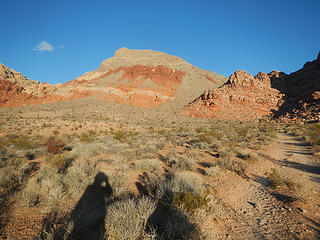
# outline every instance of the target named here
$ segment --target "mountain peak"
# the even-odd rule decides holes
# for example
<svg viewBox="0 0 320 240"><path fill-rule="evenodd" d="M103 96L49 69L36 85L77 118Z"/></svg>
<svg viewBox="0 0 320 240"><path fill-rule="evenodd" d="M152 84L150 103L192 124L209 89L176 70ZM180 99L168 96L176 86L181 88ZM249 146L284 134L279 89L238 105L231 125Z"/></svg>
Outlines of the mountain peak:
<svg viewBox="0 0 320 240"><path fill-rule="evenodd" d="M114 56L103 61L99 68L100 71L105 71L122 66L130 66L139 65L154 66L161 65L174 68L178 65L184 64L185 65L190 65L181 58L161 52L156 51L147 49L141 50L130 49L123 47L117 50L116 49Z"/></svg>

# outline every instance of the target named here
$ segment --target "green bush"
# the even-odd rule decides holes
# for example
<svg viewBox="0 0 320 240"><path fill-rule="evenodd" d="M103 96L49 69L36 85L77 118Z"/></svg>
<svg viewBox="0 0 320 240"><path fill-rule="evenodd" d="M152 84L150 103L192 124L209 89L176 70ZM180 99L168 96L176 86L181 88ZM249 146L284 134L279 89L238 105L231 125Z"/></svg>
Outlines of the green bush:
<svg viewBox="0 0 320 240"><path fill-rule="evenodd" d="M174 193L172 202L174 206L184 209L189 212L192 212L200 208L205 208L207 207L210 200L208 196L208 193L206 192L200 195L189 192L177 192L179 193Z"/></svg>

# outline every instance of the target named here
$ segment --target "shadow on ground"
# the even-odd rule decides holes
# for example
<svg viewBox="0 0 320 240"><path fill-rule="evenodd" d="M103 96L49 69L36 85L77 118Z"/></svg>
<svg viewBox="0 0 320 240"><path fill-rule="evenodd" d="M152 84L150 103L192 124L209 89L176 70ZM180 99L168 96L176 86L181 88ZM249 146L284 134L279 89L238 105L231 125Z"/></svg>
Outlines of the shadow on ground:
<svg viewBox="0 0 320 240"><path fill-rule="evenodd" d="M285 160L281 160L283 161L278 161L282 167L283 166L290 167L301 171L310 173L315 174L320 174L320 167L316 166L309 165L297 162Z"/></svg>
<svg viewBox="0 0 320 240"><path fill-rule="evenodd" d="M40 239L46 239L49 233L53 239L69 239L78 240L86 239L97 240L104 239L105 233L105 225L106 209L108 205L106 200L112 195L112 189L108 181L108 177L100 171L95 177L94 183L88 186L84 193L71 213L72 214L63 214L56 212L51 213L44 219L40 237ZM52 233L52 229L56 228Z"/></svg>

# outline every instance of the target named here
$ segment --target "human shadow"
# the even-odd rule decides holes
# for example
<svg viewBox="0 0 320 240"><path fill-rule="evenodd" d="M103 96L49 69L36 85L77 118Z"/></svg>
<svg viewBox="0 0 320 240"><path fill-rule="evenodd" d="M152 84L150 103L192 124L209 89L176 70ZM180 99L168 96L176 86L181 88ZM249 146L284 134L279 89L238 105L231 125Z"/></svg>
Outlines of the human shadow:
<svg viewBox="0 0 320 240"><path fill-rule="evenodd" d="M59 216L59 213L53 213L48 215L43 224L41 232L44 233L49 231L53 228L52 225L57 226L52 234L53 239L83 240L87 239L94 240L100 240L105 238L105 223L106 211L108 203L108 199L113 193L112 189L108 181L108 177L104 173L100 172L95 176L94 182L88 186L73 210L69 215ZM44 237L40 237L40 239L45 239Z"/></svg>
<svg viewBox="0 0 320 240"><path fill-rule="evenodd" d="M106 203L106 199L111 196L113 192L111 187L108 181L108 177L104 173L100 172L95 176L95 180L93 184L89 185L77 204L71 214L71 219L70 219L73 223L73 229L71 233L70 239L78 240L85 239L90 239L95 240L102 239L105 235L105 221L107 204Z"/></svg>

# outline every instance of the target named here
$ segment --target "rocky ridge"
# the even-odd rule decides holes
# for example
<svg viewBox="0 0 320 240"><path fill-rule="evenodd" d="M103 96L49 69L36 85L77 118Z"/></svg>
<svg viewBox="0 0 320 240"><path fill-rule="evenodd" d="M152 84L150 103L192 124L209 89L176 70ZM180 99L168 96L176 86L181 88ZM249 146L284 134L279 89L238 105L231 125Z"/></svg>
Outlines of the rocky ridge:
<svg viewBox="0 0 320 240"><path fill-rule="evenodd" d="M268 74L260 72L254 77L250 74L244 71L236 71L224 85L214 90L208 90L192 101L179 112L183 115L224 119L251 120L255 120L267 116L271 119L278 119L282 121L311 122L319 122L320 118L320 62L319 55L317 59L304 65L302 69L290 74L286 74L278 71L274 71Z"/></svg>
<svg viewBox="0 0 320 240"><path fill-rule="evenodd" d="M181 111L181 114L185 115L201 117L207 117L221 119L252 120L260 118L267 114L270 114L272 110L276 110L278 107L278 103L282 96L279 91L271 87L271 80L267 74L260 72L254 77L245 71L237 71L233 74L232 74L227 82L219 88L212 90L207 90L197 98L188 104L186 108Z"/></svg>
<svg viewBox="0 0 320 240"><path fill-rule="evenodd" d="M311 122L320 122L320 51L317 58L317 59L311 62L308 62L304 64L303 68L290 74L286 74L278 71L274 71L269 74L271 79L272 87L277 89L284 95L282 104L278 111L274 115L275 118L281 121Z"/></svg>
<svg viewBox="0 0 320 240"><path fill-rule="evenodd" d="M0 107L22 106L42 104L43 103L55 102L64 100L68 100L90 96L94 94L94 93L87 91L73 91L69 90L68 92L56 86L46 83L40 83L40 82L28 79L27 77L16 71L11 69L0 63Z"/></svg>

